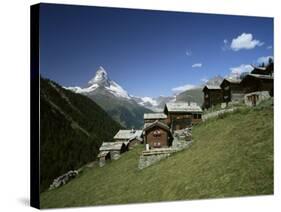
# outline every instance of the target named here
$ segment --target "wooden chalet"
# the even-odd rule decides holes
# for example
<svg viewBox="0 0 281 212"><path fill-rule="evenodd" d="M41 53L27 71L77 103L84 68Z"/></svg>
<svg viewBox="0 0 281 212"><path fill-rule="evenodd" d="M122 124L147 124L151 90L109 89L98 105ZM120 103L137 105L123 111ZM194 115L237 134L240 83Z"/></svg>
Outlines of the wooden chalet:
<svg viewBox="0 0 281 212"><path fill-rule="evenodd" d="M202 118L202 111L201 107L195 104L190 105L186 102L181 102L177 103L174 102L170 103L166 103L164 110L164 112L167 116L167 122L166 122L170 127L172 131L177 130L179 130L191 127L194 124L201 122Z"/></svg>
<svg viewBox="0 0 281 212"><path fill-rule="evenodd" d="M215 105L220 104L223 102L222 90L220 86L208 85L207 85L203 88L204 98L203 108L205 108L207 109Z"/></svg>
<svg viewBox="0 0 281 212"><path fill-rule="evenodd" d="M243 87L244 91L245 94L259 91L268 91L271 97L272 95L273 97L273 76L267 75L249 74L250 75L246 75L241 82L241 86Z"/></svg>
<svg viewBox="0 0 281 212"><path fill-rule="evenodd" d="M144 123L152 123L158 120L159 121L160 121L167 124L167 115L164 113L145 113L144 116Z"/></svg>
<svg viewBox="0 0 281 212"><path fill-rule="evenodd" d="M226 103L233 101L239 101L243 99L244 95L244 93L243 88L240 83L241 83L241 79L224 79L221 84L220 86L222 90L222 92L223 102L227 102Z"/></svg>
<svg viewBox="0 0 281 212"><path fill-rule="evenodd" d="M172 134L168 125L164 123L159 121L156 121L152 123L146 123L143 130L144 132L144 141L147 146L147 144L149 145L149 149L159 148L163 148L168 147L172 145L172 138L173 140Z"/></svg>

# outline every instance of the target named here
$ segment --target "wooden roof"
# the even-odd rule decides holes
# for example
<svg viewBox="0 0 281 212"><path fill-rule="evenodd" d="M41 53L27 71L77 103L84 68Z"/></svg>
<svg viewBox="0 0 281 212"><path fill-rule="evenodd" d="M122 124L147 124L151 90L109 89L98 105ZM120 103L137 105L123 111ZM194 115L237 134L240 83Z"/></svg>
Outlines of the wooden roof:
<svg viewBox="0 0 281 212"><path fill-rule="evenodd" d="M166 103L165 108L169 112L202 112L202 110L200 106L194 104L190 105L186 102L173 102L169 103Z"/></svg>

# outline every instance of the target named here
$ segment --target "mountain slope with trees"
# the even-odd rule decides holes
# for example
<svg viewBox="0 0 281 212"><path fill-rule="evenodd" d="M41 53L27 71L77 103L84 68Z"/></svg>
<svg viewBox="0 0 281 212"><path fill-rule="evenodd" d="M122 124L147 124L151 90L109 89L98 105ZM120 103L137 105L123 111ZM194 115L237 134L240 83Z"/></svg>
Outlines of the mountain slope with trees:
<svg viewBox="0 0 281 212"><path fill-rule="evenodd" d="M53 179L70 170L79 168L80 167L87 162L95 160L98 153L98 149L103 141L110 141L116 132L121 128L120 124L115 121L99 106L87 97L83 95L74 93L61 87L61 86L54 82L47 79L41 78L40 81L40 123L40 173L41 191L45 190L49 186Z"/></svg>

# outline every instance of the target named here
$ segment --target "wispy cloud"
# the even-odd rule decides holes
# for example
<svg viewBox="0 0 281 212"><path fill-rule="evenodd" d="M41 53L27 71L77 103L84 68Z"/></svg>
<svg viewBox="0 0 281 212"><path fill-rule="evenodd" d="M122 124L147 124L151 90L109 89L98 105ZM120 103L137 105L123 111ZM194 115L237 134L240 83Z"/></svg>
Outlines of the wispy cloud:
<svg viewBox="0 0 281 212"><path fill-rule="evenodd" d="M184 91L196 88L196 85L190 84L185 84L187 85L183 85L178 87L172 88L172 92L176 94L180 93Z"/></svg>
<svg viewBox="0 0 281 212"><path fill-rule="evenodd" d="M229 75L226 76L226 78L239 78L241 74L247 72L251 72L253 70L253 66L249 64L241 64L241 65L234 67L232 67L229 69L230 71ZM269 58L275 59L274 58L273 56L262 56L264 57L260 57L254 61L253 62L253 63L257 63L258 65L264 63L265 65L268 64Z"/></svg>
<svg viewBox="0 0 281 212"><path fill-rule="evenodd" d="M266 49L272 49L273 48L272 45L270 45L266 47L268 48Z"/></svg>
<svg viewBox="0 0 281 212"><path fill-rule="evenodd" d="M192 65L192 68L201 68L203 66L202 63L196 63Z"/></svg>
<svg viewBox="0 0 281 212"><path fill-rule="evenodd" d="M255 39L253 39L253 35L250 33L243 33L237 37L233 39L232 40L230 47L233 51L238 51L244 49L248 49L246 50L252 49L258 46L261 46L265 43Z"/></svg>
<svg viewBox="0 0 281 212"><path fill-rule="evenodd" d="M199 80L205 83L209 82L208 81L208 79L206 78L202 78Z"/></svg>
<svg viewBox="0 0 281 212"><path fill-rule="evenodd" d="M253 67L251 65L247 64L242 64L239 66L230 68L231 74L237 74L239 75L244 72L248 72L253 70Z"/></svg>
<svg viewBox="0 0 281 212"><path fill-rule="evenodd" d="M229 75L226 76L226 78L236 79L240 77L241 74L246 72L250 72L254 69L253 68L250 64L242 64L236 67L232 67L231 66Z"/></svg>
<svg viewBox="0 0 281 212"><path fill-rule="evenodd" d="M188 56L191 56L192 54L191 50L189 49L187 49L185 53L187 57Z"/></svg>
<svg viewBox="0 0 281 212"><path fill-rule="evenodd" d="M225 51L229 49L230 49L228 40L226 39L224 39L223 42L223 44L221 48L224 52Z"/></svg>

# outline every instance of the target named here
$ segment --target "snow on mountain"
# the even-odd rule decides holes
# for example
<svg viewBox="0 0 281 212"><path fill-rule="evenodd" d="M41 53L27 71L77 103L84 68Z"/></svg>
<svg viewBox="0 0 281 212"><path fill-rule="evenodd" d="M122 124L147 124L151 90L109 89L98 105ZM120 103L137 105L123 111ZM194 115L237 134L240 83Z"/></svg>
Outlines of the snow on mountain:
<svg viewBox="0 0 281 212"><path fill-rule="evenodd" d="M147 108L151 110L156 112L160 112L163 111L164 105L169 102L173 102L177 99L176 98L175 96L168 96L150 97L143 97L131 96L138 104Z"/></svg>
<svg viewBox="0 0 281 212"><path fill-rule="evenodd" d="M145 103L151 104L153 106L157 106L158 104L156 100L150 97L141 97L139 98L143 101L138 104L143 105L145 105Z"/></svg>
<svg viewBox="0 0 281 212"><path fill-rule="evenodd" d="M125 90L118 84L114 81L109 79L108 75L105 69L101 66L100 66L98 70L96 72L95 76L88 82L88 86L84 88L78 87L79 86L71 87L67 87L67 89L69 89L77 93L86 94L88 94L95 91L98 88L102 88L104 89L115 96L118 97L129 99L131 99L126 90Z"/></svg>
<svg viewBox="0 0 281 212"><path fill-rule="evenodd" d="M90 96L102 90L119 98L123 98L126 100L133 100L139 105L156 112L162 111L165 104L165 103L175 101L177 97L173 96L168 96L150 97L146 96L144 97L140 97L131 95L117 83L109 78L107 71L101 66L100 66L96 72L95 76L89 81L87 86L83 88L77 86L71 87L65 87L65 88L73 91L76 93L84 94Z"/></svg>
<svg viewBox="0 0 281 212"><path fill-rule="evenodd" d="M126 90L123 89L120 85L113 81L110 81L109 87L105 87L109 92L118 97L122 97L124 98L131 99L131 98L128 94Z"/></svg>
<svg viewBox="0 0 281 212"><path fill-rule="evenodd" d="M110 86L110 81L108 77L108 75L105 69L101 66L100 66L98 70L97 70L95 75L94 78L91 79L88 83L88 85L93 85L108 86L106 87Z"/></svg>

